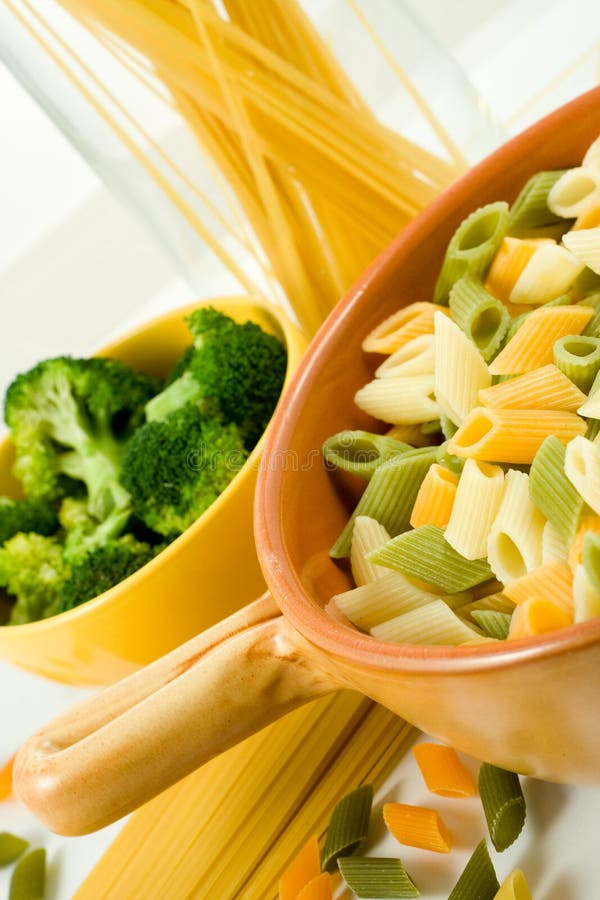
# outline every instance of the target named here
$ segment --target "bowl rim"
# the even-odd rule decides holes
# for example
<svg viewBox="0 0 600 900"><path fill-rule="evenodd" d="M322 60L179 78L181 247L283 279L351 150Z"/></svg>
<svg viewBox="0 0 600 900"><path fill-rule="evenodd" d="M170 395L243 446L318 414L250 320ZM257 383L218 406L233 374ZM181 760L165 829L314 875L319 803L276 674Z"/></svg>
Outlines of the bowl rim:
<svg viewBox="0 0 600 900"><path fill-rule="evenodd" d="M107 590L69 610L45 618L22 624L0 625L0 630L5 640L8 633L22 636L49 628L50 624L72 622L83 616L90 615L100 607L107 609L119 602L124 592L151 576L155 569L179 553L184 545L196 540L202 531L229 501L230 497L251 474L259 469L267 432L273 420L273 415L268 425L241 468L215 501L180 535L152 559L126 578ZM105 356L114 352L124 343L139 336L143 332L184 317L199 307L214 305L231 309L249 310L253 307L268 315L278 327L287 352L287 360L284 384L288 382L297 364L297 359L301 354L303 336L284 310L259 295L231 294L199 299L171 309L130 328L93 352L92 356ZM11 442L10 434L6 433L0 440L5 445Z"/></svg>
<svg viewBox="0 0 600 900"><path fill-rule="evenodd" d="M286 618L303 637L343 663L358 664L374 669L415 674L462 674L499 669L520 662L530 662L587 647L600 641L600 616L547 634L503 642L453 646L401 644L381 641L335 619L311 597L296 572L287 550L279 517L279 499L284 473L275 467L266 478L268 467L263 466L259 474L255 506L255 531L259 556L266 580ZM315 360L326 353L356 305L372 283L383 277L392 267L397 268L421 242L428 230L430 221L442 220L471 188L499 167L504 168L521 157L528 143L555 128L564 128L564 119L574 121L600 109L600 87L596 87L558 108L503 144L471 169L438 197L381 252L340 301L318 331L286 391L266 440L264 458L289 445L296 418L294 410L303 399L311 381Z"/></svg>

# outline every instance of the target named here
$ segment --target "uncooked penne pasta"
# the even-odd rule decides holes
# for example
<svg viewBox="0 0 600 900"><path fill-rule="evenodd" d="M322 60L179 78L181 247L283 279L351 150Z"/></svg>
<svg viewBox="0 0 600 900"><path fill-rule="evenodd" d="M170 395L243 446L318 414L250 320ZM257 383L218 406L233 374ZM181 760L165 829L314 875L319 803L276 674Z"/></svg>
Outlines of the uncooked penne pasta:
<svg viewBox="0 0 600 900"><path fill-rule="evenodd" d="M600 135L588 148L582 160L582 166L592 170L596 173L600 174Z"/></svg>
<svg viewBox="0 0 600 900"><path fill-rule="evenodd" d="M569 551L566 543L560 532L552 522L547 521L543 529L542 544L542 565L555 562L560 563L568 563L569 555Z"/></svg>
<svg viewBox="0 0 600 900"><path fill-rule="evenodd" d="M411 340L390 356L375 370L376 377L395 377L413 375L428 375L434 373L434 334L423 334Z"/></svg>
<svg viewBox="0 0 600 900"><path fill-rule="evenodd" d="M476 795L477 789L470 774L460 759L455 749L444 745L427 741L421 741L413 747L413 754L427 788L430 792L440 796L456 799Z"/></svg>
<svg viewBox="0 0 600 900"><path fill-rule="evenodd" d="M564 218L576 218L585 204L590 195L594 193L598 186L599 177L592 167L584 164L566 171L550 190L548 196L548 206L551 211Z"/></svg>
<svg viewBox="0 0 600 900"><path fill-rule="evenodd" d="M355 396L356 405L374 417L391 424L411 424L428 422L439 418L439 408L433 396L434 386L434 375L414 375L413 376L394 378L376 378L357 392Z"/></svg>
<svg viewBox="0 0 600 900"><path fill-rule="evenodd" d="M525 473L511 469L505 475L505 488L500 508L492 526L488 541L488 561L495 576L506 585L541 566L542 550L542 540L545 518L529 499L529 476Z"/></svg>
<svg viewBox="0 0 600 900"><path fill-rule="evenodd" d="M486 554L489 533L500 506L504 489L504 471L498 466L484 463L471 459L467 459L460 477L449 521L445 533L446 541L464 557L471 560L483 558Z"/></svg>
<svg viewBox="0 0 600 900"><path fill-rule="evenodd" d="M457 456L485 461L524 464L531 463L548 434L555 434L564 445L577 436L585 433L586 423L574 413L556 410L495 409L477 406L468 416L448 444L448 452Z"/></svg>
<svg viewBox="0 0 600 900"><path fill-rule="evenodd" d="M540 305L566 292L573 284L584 267L584 262L564 247L556 244L544 244L538 248L527 263L516 281L508 299L513 304L525 304Z"/></svg>
<svg viewBox="0 0 600 900"><path fill-rule="evenodd" d="M434 389L436 400L440 408L455 424L459 425L478 402L479 390L491 385L491 378L486 364L478 350L459 327L446 316L435 314L435 364Z"/></svg>
<svg viewBox="0 0 600 900"><path fill-rule="evenodd" d="M574 439L567 444L565 454L565 473L582 498L595 513L600 515L600 446L581 436Z"/></svg>
<svg viewBox="0 0 600 900"><path fill-rule="evenodd" d="M356 626L367 631L387 621L407 612L418 609L435 600L440 599L439 595L423 590L400 573L385 569L386 575L376 581L368 583L348 591L333 596L333 600L340 611ZM458 596L457 602L461 601L463 594Z"/></svg>
<svg viewBox="0 0 600 900"><path fill-rule="evenodd" d="M356 516L352 537L350 558L352 574L356 585L360 586L377 580L382 577L389 575L389 569L372 563L367 557L368 553L389 541L390 536L385 528L374 518L367 516Z"/></svg>
<svg viewBox="0 0 600 900"><path fill-rule="evenodd" d="M592 583L583 565L581 564L576 567L574 576L573 589L574 622L580 622L600 616L600 593Z"/></svg>
<svg viewBox="0 0 600 900"><path fill-rule="evenodd" d="M577 413L587 397L571 380L552 363L539 368L479 391L479 402L485 406L496 408L529 409L529 410L544 409L563 410Z"/></svg>
<svg viewBox="0 0 600 900"><path fill-rule="evenodd" d="M600 274L600 224L599 226L567 232L563 237L563 242L565 246L573 255L578 260L582 267L587 265L595 274Z"/></svg>
<svg viewBox="0 0 600 900"><path fill-rule="evenodd" d="M584 511L581 515L576 533L567 553L567 562L573 572L583 561L583 549L586 536L590 531L600 536L600 516L593 513Z"/></svg>
<svg viewBox="0 0 600 900"><path fill-rule="evenodd" d="M521 605L532 597L550 598L568 611L572 609L573 574L569 566L561 563L554 562L542 566L513 581L504 588L504 594L517 605Z"/></svg>
<svg viewBox="0 0 600 900"><path fill-rule="evenodd" d="M370 629L371 634L379 640L397 643L452 645L476 641L481 636L479 632L469 626L458 617L443 600L437 599L420 608L407 612Z"/></svg>
<svg viewBox="0 0 600 900"><path fill-rule="evenodd" d="M451 839L448 831L438 812L434 809L399 803L386 803L383 807L383 818L388 830L399 843L403 845L437 852L448 853L451 848Z"/></svg>
<svg viewBox="0 0 600 900"><path fill-rule="evenodd" d="M436 463L431 466L421 485L411 514L410 523L413 528L426 524L432 524L442 528L447 525L451 515L459 479L457 474Z"/></svg>
<svg viewBox="0 0 600 900"><path fill-rule="evenodd" d="M566 627L574 622L573 613L567 611L559 604L548 598L531 598L516 608L512 618L508 636L508 640L540 635Z"/></svg>
<svg viewBox="0 0 600 900"><path fill-rule="evenodd" d="M501 885L499 890L492 900L533 900L523 872L519 869L514 869Z"/></svg>
<svg viewBox="0 0 600 900"><path fill-rule="evenodd" d="M447 311L442 307L427 302L415 301L387 318L368 334L363 342L362 347L364 351L386 354L391 354L419 335L433 333L433 317L437 310L447 315Z"/></svg>
<svg viewBox="0 0 600 900"><path fill-rule="evenodd" d="M576 231L583 229L589 229L600 225L600 187L593 194L589 196L584 206L578 216L571 230Z"/></svg>
<svg viewBox="0 0 600 900"><path fill-rule="evenodd" d="M553 347L556 340L562 336L580 334L594 314L593 308L584 306L557 306L537 309L527 316L515 334L489 366L489 371L491 375L521 374L541 367L553 362Z"/></svg>
<svg viewBox="0 0 600 900"><path fill-rule="evenodd" d="M515 237L505 236L491 264L485 283L486 289L494 296L503 301L508 301L516 283L528 262L541 245L554 242L547 239L520 239Z"/></svg>

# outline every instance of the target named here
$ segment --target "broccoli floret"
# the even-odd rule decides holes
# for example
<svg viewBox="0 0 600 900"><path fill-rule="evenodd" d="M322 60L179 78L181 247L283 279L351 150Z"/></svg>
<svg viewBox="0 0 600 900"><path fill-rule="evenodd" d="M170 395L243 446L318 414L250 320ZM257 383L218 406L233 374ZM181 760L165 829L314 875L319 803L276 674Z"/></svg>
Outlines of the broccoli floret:
<svg viewBox="0 0 600 900"><path fill-rule="evenodd" d="M194 340L194 350L186 352L184 371L159 394L146 404L146 416L149 421L160 421L172 411L192 402L197 403L206 415L221 415L224 421L238 425L247 449L251 449L260 437L270 419L277 402L284 382L286 367L286 351L280 340L264 331L256 324L248 321L240 324L211 307L203 307L193 312L186 321Z"/></svg>
<svg viewBox="0 0 600 900"><path fill-rule="evenodd" d="M105 541L88 552L82 552L76 556L71 556L70 575L63 583L58 600L56 612L63 612L99 595L125 579L151 560L163 547L152 547L146 543L138 541L129 534L118 539Z"/></svg>
<svg viewBox="0 0 600 900"><path fill-rule="evenodd" d="M59 527L59 523L55 505L46 501L33 499L15 500L5 497L0 497L0 544L2 544L20 532L26 533L31 532L48 536L55 534Z"/></svg>
<svg viewBox="0 0 600 900"><path fill-rule="evenodd" d="M134 514L150 528L169 539L180 534L201 515L220 494L243 464L247 456L238 428L232 424L226 425L213 418L205 418L195 404L188 404L171 413L163 420L149 422L137 429L127 445L122 461L121 480L131 496Z"/></svg>
<svg viewBox="0 0 600 900"><path fill-rule="evenodd" d="M69 566L64 559L62 545L57 538L31 533L27 534L19 533L7 541L0 550L0 583L16 601L12 609L9 624L22 624L44 618L54 614L57 610L62 590L70 572Z"/></svg>
<svg viewBox="0 0 600 900"><path fill-rule="evenodd" d="M22 480L26 494L31 497L52 500L74 491L68 490L69 478L84 483L87 490L89 512L101 522L115 510L125 510L130 499L118 479L118 467L124 444L132 431L143 418L143 406L159 387L156 381L114 360L98 358L84 359L59 357L40 362L29 371L18 376L8 388L5 401L5 420L11 430L16 449L15 474Z"/></svg>

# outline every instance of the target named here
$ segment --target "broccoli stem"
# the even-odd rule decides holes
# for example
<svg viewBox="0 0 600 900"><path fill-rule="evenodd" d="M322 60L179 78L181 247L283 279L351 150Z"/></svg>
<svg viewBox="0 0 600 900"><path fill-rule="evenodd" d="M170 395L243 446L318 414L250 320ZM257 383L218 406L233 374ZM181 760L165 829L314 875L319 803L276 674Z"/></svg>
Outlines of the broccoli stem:
<svg viewBox="0 0 600 900"><path fill-rule="evenodd" d="M60 458L60 467L62 472L70 477L83 481L87 487L89 499L88 508L91 514L99 520L104 520L114 509L118 510L129 506L129 494L118 481L118 470L114 463L102 452L97 450L92 442L88 441L76 451L63 453Z"/></svg>
<svg viewBox="0 0 600 900"><path fill-rule="evenodd" d="M191 372L187 371L156 396L149 400L145 407L146 421L162 421L172 412L183 407L190 402L199 402L202 398L202 390Z"/></svg>

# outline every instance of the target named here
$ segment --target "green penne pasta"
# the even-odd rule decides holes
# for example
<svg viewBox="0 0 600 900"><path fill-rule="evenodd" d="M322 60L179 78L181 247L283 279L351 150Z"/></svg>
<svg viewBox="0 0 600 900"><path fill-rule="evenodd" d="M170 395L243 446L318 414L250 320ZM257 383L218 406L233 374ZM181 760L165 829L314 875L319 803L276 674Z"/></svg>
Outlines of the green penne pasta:
<svg viewBox="0 0 600 900"><path fill-rule="evenodd" d="M584 502L565 474L564 464L565 458L565 448L556 436L550 435L544 441L535 455L531 466L529 478L529 493L531 501L554 526L566 542L567 546L571 545L575 537L584 506Z"/></svg>
<svg viewBox="0 0 600 900"><path fill-rule="evenodd" d="M583 563L585 571L589 579L596 591L600 592L600 535L593 532L588 532L585 536L583 544Z"/></svg>
<svg viewBox="0 0 600 900"><path fill-rule="evenodd" d="M29 842L21 838L8 832L0 832L0 867L8 865L16 860L29 846Z"/></svg>
<svg viewBox="0 0 600 900"><path fill-rule="evenodd" d="M360 787L346 795L338 802L333 811L329 823L321 860L323 870L335 870L337 859L343 856L349 856L357 851L366 839L368 831L373 797L373 788L371 783Z"/></svg>
<svg viewBox="0 0 600 900"><path fill-rule="evenodd" d="M475 849L453 890L449 896L448 900L493 900L500 886L489 854L485 840L482 840Z"/></svg>
<svg viewBox="0 0 600 900"><path fill-rule="evenodd" d="M486 205L470 214L460 225L450 240L434 291L434 302L441 305L447 305L450 291L455 282L467 273L479 277L484 277L505 233L508 219L508 205L501 201Z"/></svg>
<svg viewBox="0 0 600 900"><path fill-rule="evenodd" d="M516 840L524 825L526 814L525 802L518 776L514 773L488 763L482 763L479 770L478 787L491 839L497 851L502 852Z"/></svg>
<svg viewBox="0 0 600 900"><path fill-rule="evenodd" d="M373 562L404 573L410 577L419 578L450 594L467 590L492 578L492 572L486 559L468 561L454 550L445 540L443 530L433 525L425 525L395 537L380 548L369 553L368 558Z"/></svg>
<svg viewBox="0 0 600 900"><path fill-rule="evenodd" d="M600 432L600 419L595 419L591 418L587 420L587 428L585 433L585 437L590 440L594 441Z"/></svg>
<svg viewBox="0 0 600 900"><path fill-rule="evenodd" d="M556 340L553 349L553 362L584 394L589 392L600 369L600 338L586 335L569 335Z"/></svg>
<svg viewBox="0 0 600 900"><path fill-rule="evenodd" d="M359 857L338 859L339 870L345 882L358 898L378 898L378 900L388 900L388 898L411 898L421 896L419 891L405 869L400 859L392 858Z"/></svg>
<svg viewBox="0 0 600 900"><path fill-rule="evenodd" d="M573 285L572 290L574 297L579 301L587 301L588 298L600 291L600 275L586 266L578 276Z"/></svg>
<svg viewBox="0 0 600 900"><path fill-rule="evenodd" d="M428 435L437 434L441 431L441 427L440 420L436 419L422 424L420 430L423 435Z"/></svg>
<svg viewBox="0 0 600 900"><path fill-rule="evenodd" d="M547 201L549 191L566 170L557 170L555 171L542 171L532 176L522 189L510 209L508 217L507 230L508 234L513 235L559 223L568 224L563 218L555 214L548 208Z"/></svg>
<svg viewBox="0 0 600 900"><path fill-rule="evenodd" d="M410 445L386 436L358 430L347 430L334 435L324 442L322 450L324 458L327 464L344 470L368 479L372 476L375 470L381 463L394 456L412 449Z"/></svg>
<svg viewBox="0 0 600 900"><path fill-rule="evenodd" d="M498 350L510 325L510 316L505 305L486 290L480 280L470 275L465 275L454 284L450 292L449 304L453 319L477 347L486 362L489 362Z"/></svg>
<svg viewBox="0 0 600 900"><path fill-rule="evenodd" d="M581 299L577 305L590 307L594 310L594 314L582 332L582 335L595 337L600 336L600 292L595 292Z"/></svg>
<svg viewBox="0 0 600 900"><path fill-rule="evenodd" d="M13 871L10 884L8 900L40 900L44 897L46 866L46 852L44 848L38 848L21 856Z"/></svg>
<svg viewBox="0 0 600 900"><path fill-rule="evenodd" d="M440 416L440 427L445 440L450 440L454 435L458 429L458 427L449 417L442 413Z"/></svg>
<svg viewBox="0 0 600 900"><path fill-rule="evenodd" d="M487 636L500 640L506 639L509 631L512 615L508 613L492 610L475 609L469 614L475 621Z"/></svg>
<svg viewBox="0 0 600 900"><path fill-rule="evenodd" d="M393 457L380 465L371 478L353 513L330 552L332 558L341 558L349 556L355 517L359 515L370 516L380 522L393 537L408 529L410 525L410 517L419 488L431 464L437 461L441 448L436 446L415 449Z"/></svg>

